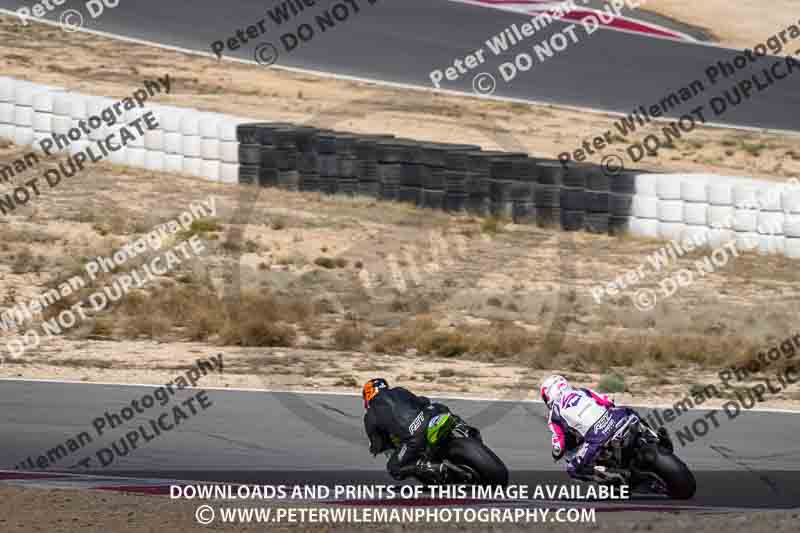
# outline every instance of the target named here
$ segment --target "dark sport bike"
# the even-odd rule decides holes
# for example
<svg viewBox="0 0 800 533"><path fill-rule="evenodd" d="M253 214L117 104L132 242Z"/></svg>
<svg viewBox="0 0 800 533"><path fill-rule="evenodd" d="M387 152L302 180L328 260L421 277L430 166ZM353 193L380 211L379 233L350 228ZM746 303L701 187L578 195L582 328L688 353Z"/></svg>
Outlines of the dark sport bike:
<svg viewBox="0 0 800 533"><path fill-rule="evenodd" d="M454 484L473 485L493 485L506 486L508 482L508 470L500 458L484 444L479 431L467 425L461 418L450 412L444 412L431 418L426 429L427 448L422 458L429 461L443 464L443 474L424 478L409 470L421 483L428 485Z"/></svg>
<svg viewBox="0 0 800 533"><path fill-rule="evenodd" d="M666 495L674 499L691 499L696 491L696 481L692 473L683 461L675 455L673 446L665 431L661 430L657 432L641 421L637 415L631 415L606 444L595 461L595 474L599 483L630 485L631 491Z"/></svg>

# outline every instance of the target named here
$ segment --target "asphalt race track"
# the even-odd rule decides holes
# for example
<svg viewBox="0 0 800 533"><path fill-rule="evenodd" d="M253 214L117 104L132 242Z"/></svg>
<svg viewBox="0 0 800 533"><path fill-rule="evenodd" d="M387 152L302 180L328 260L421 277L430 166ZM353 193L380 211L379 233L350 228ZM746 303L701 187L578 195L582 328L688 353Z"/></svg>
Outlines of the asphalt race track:
<svg viewBox="0 0 800 533"><path fill-rule="evenodd" d="M210 407L134 450L94 473L147 477L269 483L291 482L392 483L383 469L385 458L369 456L361 420L364 411L358 396L219 390L208 390ZM678 452L698 478L698 495L689 504L719 508L800 508L800 446L796 443L800 428L800 416L788 413L750 412L730 421L723 416L719 427ZM107 410L117 411L154 389L148 387L0 380L0 469L12 469L30 456L34 458L85 430L94 440L54 464L52 469L63 469L119 439L142 424L177 405L176 399L162 407L155 406L99 438L91 422ZM507 463L514 484L566 481L563 464L553 465L549 449L549 432L543 422L543 405L531 403L440 400L481 428L487 443ZM640 505L666 504L661 498L638 498ZM678 419L686 424L702 415L703 411L695 411ZM198 391L178 391L181 401Z"/></svg>
<svg viewBox="0 0 800 533"><path fill-rule="evenodd" d="M430 71L444 69L482 46L486 52L486 62L454 82L446 82L441 88L472 93L473 76L484 70L497 78L496 96L626 113L641 105L648 107L699 78L708 86L706 92L675 109L686 112L732 86L736 81L748 78L775 60L766 57L712 86L704 76L705 69L720 60L732 61L735 51L600 29L588 37L582 28L575 29L581 40L507 83L498 75L497 64L512 60L519 51L532 52L532 45L564 29L566 23L556 22L499 57L488 51L485 41L515 22L525 22L525 15L443 0L379 0L374 4L359 0L360 9L322 33L318 28L312 38L286 53L281 45L280 36L304 23L315 24L315 16L341 1L321 0L293 19L278 26L265 13L278 1L232 0L199 0L190 3L141 0L123 3L94 19L84 13L84 28L210 54L212 42L235 36L237 31L266 18L264 34L235 50L226 50L222 55L252 61L257 45L271 41L279 51L278 65L354 77L431 88ZM800 131L800 72L796 72L717 117L709 116L710 123ZM25 4L15 0L0 0L0 8L14 10ZM798 19L787 12L785 26L773 29L777 33ZM794 53L800 42L790 42L785 53ZM60 12L52 11L46 17L56 21Z"/></svg>

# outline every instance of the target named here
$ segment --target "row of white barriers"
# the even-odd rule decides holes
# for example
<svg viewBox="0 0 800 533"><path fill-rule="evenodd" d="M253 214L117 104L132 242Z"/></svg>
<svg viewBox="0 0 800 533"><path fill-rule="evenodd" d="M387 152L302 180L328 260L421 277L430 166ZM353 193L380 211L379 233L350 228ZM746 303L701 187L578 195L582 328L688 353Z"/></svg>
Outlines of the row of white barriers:
<svg viewBox="0 0 800 533"><path fill-rule="evenodd" d="M780 254L800 259L800 182L778 183L747 178L698 174L640 174L636 176L630 231L638 236L718 247L732 241L741 250L757 250L764 254ZM172 106L150 104L127 111L115 122L92 130L88 138L70 142L62 151L74 154L115 132L123 125L152 112L159 126L109 156L109 162L159 172L178 173L226 183L237 183L239 171L239 146L235 129L238 124L257 120ZM118 102L113 99L69 92L61 88L7 78L0 78L0 137L13 141L16 145L37 147L42 139L65 136L82 121L98 115Z"/></svg>
<svg viewBox="0 0 800 533"><path fill-rule="evenodd" d="M756 250L763 255L782 254L792 258L800 258L800 183L795 178L782 183L748 178L702 174L641 174L636 176L630 230L634 235L672 241L693 243L695 248L707 246L715 249L733 241L738 250Z"/></svg>
<svg viewBox="0 0 800 533"><path fill-rule="evenodd" d="M108 162L159 172L178 173L228 183L237 183L239 171L239 145L236 134L237 124L256 120L216 113L202 112L194 109L148 103L127 111L119 105L120 117L115 111L102 116L103 111L117 104L119 100L70 92L60 88L7 78L0 78L0 137L11 141L20 146L32 146L35 151L40 149L40 141L47 138L54 144L53 151L75 154L119 131L121 127L151 112L159 126L139 136L134 128L135 139L108 156ZM69 132L93 116L101 118L102 124L77 140L70 140ZM119 136L113 143L120 145Z"/></svg>

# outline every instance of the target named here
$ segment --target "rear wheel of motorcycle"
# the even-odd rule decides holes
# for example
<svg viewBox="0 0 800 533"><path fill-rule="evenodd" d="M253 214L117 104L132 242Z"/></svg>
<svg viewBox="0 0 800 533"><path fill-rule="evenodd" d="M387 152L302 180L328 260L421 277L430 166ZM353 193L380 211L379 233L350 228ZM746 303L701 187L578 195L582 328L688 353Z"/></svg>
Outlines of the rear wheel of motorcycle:
<svg viewBox="0 0 800 533"><path fill-rule="evenodd" d="M476 485L495 485L506 486L508 482L508 470L500 458L493 452L478 440L470 439L453 439L448 448L448 458L454 463L468 466L479 475Z"/></svg>
<svg viewBox="0 0 800 533"><path fill-rule="evenodd" d="M657 453L656 458L652 465L653 472L657 475L665 482L669 496L674 499L689 499L693 497L696 491L696 480L691 472L682 460L672 454Z"/></svg>

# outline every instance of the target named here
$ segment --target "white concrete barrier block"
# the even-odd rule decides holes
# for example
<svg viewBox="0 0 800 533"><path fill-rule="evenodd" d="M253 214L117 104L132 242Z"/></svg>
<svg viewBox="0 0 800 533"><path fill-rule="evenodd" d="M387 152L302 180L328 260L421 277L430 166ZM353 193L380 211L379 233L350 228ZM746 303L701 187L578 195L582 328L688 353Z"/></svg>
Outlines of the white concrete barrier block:
<svg viewBox="0 0 800 533"><path fill-rule="evenodd" d="M53 131L53 127L52 120L54 115L49 112L43 112L35 111L33 115L33 122L32 126L35 131L50 133Z"/></svg>
<svg viewBox="0 0 800 533"><path fill-rule="evenodd" d="M0 102L0 124L14 124L15 108L14 104L9 102Z"/></svg>
<svg viewBox="0 0 800 533"><path fill-rule="evenodd" d="M163 172L165 163L164 162L164 152L155 150L150 150L146 149L145 158L145 169L156 172Z"/></svg>
<svg viewBox="0 0 800 533"><path fill-rule="evenodd" d="M785 237L782 235L770 235L758 234L758 253L762 255L783 255L785 246Z"/></svg>
<svg viewBox="0 0 800 533"><path fill-rule="evenodd" d="M745 232L737 231L735 237L735 242L737 250L749 251L754 250L758 248L759 240L759 235L754 232Z"/></svg>
<svg viewBox="0 0 800 533"><path fill-rule="evenodd" d="M733 227L737 232L751 232L755 233L757 231L759 210L749 209L736 209L734 214Z"/></svg>
<svg viewBox="0 0 800 533"><path fill-rule="evenodd" d="M785 185L773 183L758 189L757 198L759 206L762 211L774 211L772 212L782 211L782 206L781 201L783 193L786 188Z"/></svg>
<svg viewBox="0 0 800 533"><path fill-rule="evenodd" d="M88 141L84 140L78 140L80 141L75 141L70 144L68 150L71 155L75 155L81 152L85 153L86 149L92 144Z"/></svg>
<svg viewBox="0 0 800 533"><path fill-rule="evenodd" d="M33 122L34 112L32 107L28 106L15 106L14 113L14 125L22 127L33 127Z"/></svg>
<svg viewBox="0 0 800 533"><path fill-rule="evenodd" d="M198 177L202 177L202 166L203 160L198 157L188 157L184 156L183 161L183 169L182 173L186 175Z"/></svg>
<svg viewBox="0 0 800 533"><path fill-rule="evenodd" d="M792 186L793 187L788 187L781 193L781 204L782 210L786 213L800 213L800 187Z"/></svg>
<svg viewBox="0 0 800 533"><path fill-rule="evenodd" d="M688 179L683 179L681 182L681 199L687 202L708 203L707 187L706 189L707 181L705 178L697 177L688 177Z"/></svg>
<svg viewBox="0 0 800 533"><path fill-rule="evenodd" d="M184 158L182 155L173 153L167 153L164 157L164 168L165 172L179 174L183 173Z"/></svg>
<svg viewBox="0 0 800 533"><path fill-rule="evenodd" d="M727 229L733 227L735 208L730 205L709 205L707 212L708 225L713 228Z"/></svg>
<svg viewBox="0 0 800 533"><path fill-rule="evenodd" d="M657 191L658 175L654 174L637 174L634 179L635 189L635 194L643 196L656 197L658 196Z"/></svg>
<svg viewBox="0 0 800 533"><path fill-rule="evenodd" d="M735 207L742 209L755 209L759 207L758 194L758 188L755 184L749 183L739 184L733 186L733 203Z"/></svg>
<svg viewBox="0 0 800 533"><path fill-rule="evenodd" d="M163 144L165 153L179 155L183 155L183 136L181 133L172 131L166 131L163 136Z"/></svg>
<svg viewBox="0 0 800 533"><path fill-rule="evenodd" d="M800 259L800 238L789 238L787 237L784 242L784 255L789 258L794 259Z"/></svg>
<svg viewBox="0 0 800 533"><path fill-rule="evenodd" d="M198 135L184 135L182 143L182 153L184 157L195 158L201 158L202 154L201 139Z"/></svg>
<svg viewBox="0 0 800 533"><path fill-rule="evenodd" d="M629 229L631 234L639 237L655 239L659 238L659 224L658 219L648 218L631 217Z"/></svg>
<svg viewBox="0 0 800 533"><path fill-rule="evenodd" d="M181 116L181 133L185 136L200 136L200 121L203 115L199 112L188 111Z"/></svg>
<svg viewBox="0 0 800 533"><path fill-rule="evenodd" d="M147 150L142 147L133 147L128 144L127 151L127 159L128 165L137 168L146 168L146 160Z"/></svg>
<svg viewBox="0 0 800 533"><path fill-rule="evenodd" d="M212 181L220 181L220 161L216 160L208 160L202 159L202 177Z"/></svg>
<svg viewBox="0 0 800 533"><path fill-rule="evenodd" d="M34 141L34 131L32 127L28 126L14 126L14 142L17 146L26 147L31 146Z"/></svg>
<svg viewBox="0 0 800 533"><path fill-rule="evenodd" d="M118 165L127 165L128 163L127 146L121 146L118 150L109 152L108 160L112 163Z"/></svg>
<svg viewBox="0 0 800 533"><path fill-rule="evenodd" d="M708 209L709 205L707 203L683 202L683 222L690 225L697 225L708 226Z"/></svg>
<svg viewBox="0 0 800 533"><path fill-rule="evenodd" d="M709 246L714 249L722 247L729 243L735 243L736 234L733 230L727 229L709 229L708 238Z"/></svg>
<svg viewBox="0 0 800 533"><path fill-rule="evenodd" d="M658 219L658 207L659 201L657 197L641 195L638 194L633 196L632 205L632 212L633 216L641 218Z"/></svg>
<svg viewBox="0 0 800 533"><path fill-rule="evenodd" d="M16 85L16 80L10 78L4 77L0 77L0 103L14 103L15 99L14 97Z"/></svg>
<svg viewBox="0 0 800 533"><path fill-rule="evenodd" d="M708 202L713 205L726 206L733 206L733 186L731 182L725 179L720 179L716 180L711 180L706 184Z"/></svg>
<svg viewBox="0 0 800 533"><path fill-rule="evenodd" d="M75 96L73 93L61 92L54 95L52 111L55 115L71 116L72 108L72 101Z"/></svg>
<svg viewBox="0 0 800 533"><path fill-rule="evenodd" d="M52 131L54 134L63 135L67 136L69 132L72 127L72 119L68 116L56 115L52 115Z"/></svg>
<svg viewBox="0 0 800 533"><path fill-rule="evenodd" d="M229 163L239 163L239 143L235 141L221 141L219 149L220 157L221 161Z"/></svg>
<svg viewBox="0 0 800 533"><path fill-rule="evenodd" d="M199 120L199 131L201 138L219 140L219 127L222 120L222 116L215 114L206 114Z"/></svg>
<svg viewBox="0 0 800 533"><path fill-rule="evenodd" d="M785 216L783 212L765 211L760 211L757 220L757 232L761 234L783 235L784 220Z"/></svg>
<svg viewBox="0 0 800 533"><path fill-rule="evenodd" d="M249 123L253 121L251 120L239 117L234 117L226 116L219 124L219 139L224 142L238 141L237 134L237 128L239 124Z"/></svg>
<svg viewBox="0 0 800 533"><path fill-rule="evenodd" d="M711 230L707 226L701 225L688 225L687 223L681 234L681 238L679 242L684 249L699 249L707 247L709 244Z"/></svg>
<svg viewBox="0 0 800 533"><path fill-rule="evenodd" d="M220 181L224 183L233 184L238 183L239 165L232 163L220 162Z"/></svg>
<svg viewBox="0 0 800 533"><path fill-rule="evenodd" d="M680 175L672 174L660 174L657 178L657 195L660 200L681 200L681 179Z"/></svg>
<svg viewBox="0 0 800 533"><path fill-rule="evenodd" d="M152 130L145 130L144 141L145 148L152 151L164 151L164 138L163 131L159 129L154 129Z"/></svg>
<svg viewBox="0 0 800 533"><path fill-rule="evenodd" d="M206 160L220 160L220 143L218 139L204 138L201 137L201 157Z"/></svg>
<svg viewBox="0 0 800 533"><path fill-rule="evenodd" d="M789 214L785 216L783 226L783 233L788 237L796 238L800 238L800 214Z"/></svg>
<svg viewBox="0 0 800 533"><path fill-rule="evenodd" d="M658 206L658 220L665 222L683 222L683 210L684 202L680 200L665 200L659 199Z"/></svg>
<svg viewBox="0 0 800 533"><path fill-rule="evenodd" d="M682 235L686 227L685 223L679 222L671 222L659 221L658 226L658 237L665 240L672 241L670 240L680 241Z"/></svg>

